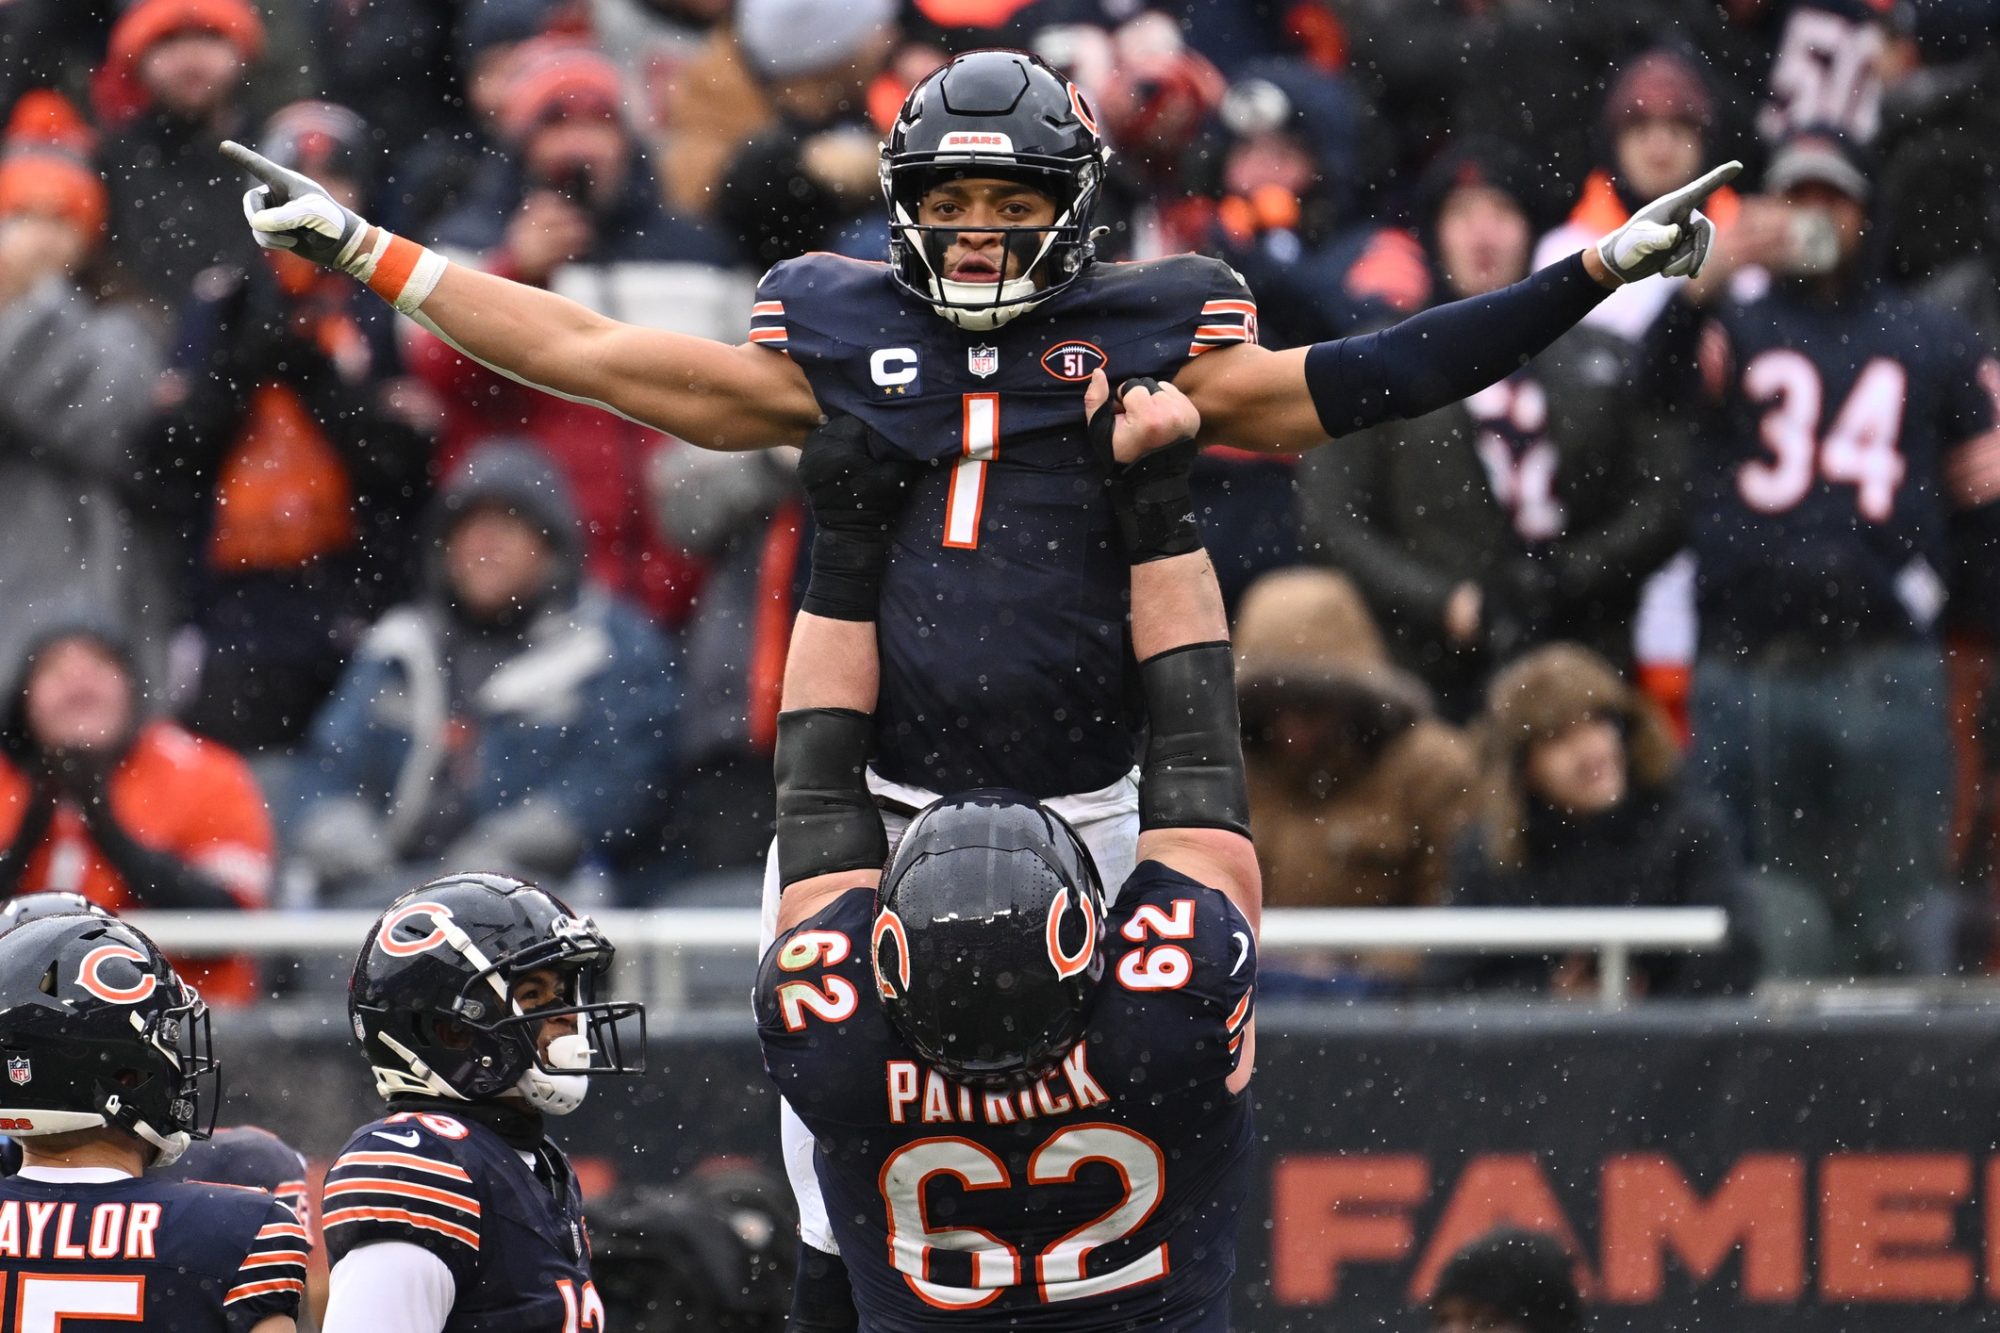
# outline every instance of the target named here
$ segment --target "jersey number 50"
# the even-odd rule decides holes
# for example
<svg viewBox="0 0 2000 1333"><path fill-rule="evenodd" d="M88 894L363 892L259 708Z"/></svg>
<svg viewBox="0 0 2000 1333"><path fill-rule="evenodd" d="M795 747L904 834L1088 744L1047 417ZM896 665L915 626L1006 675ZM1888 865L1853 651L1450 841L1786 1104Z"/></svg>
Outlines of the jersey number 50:
<svg viewBox="0 0 2000 1333"><path fill-rule="evenodd" d="M971 1227L933 1228L928 1219L924 1193L934 1177L951 1176L967 1192L1009 1188L1014 1184L1003 1161L990 1150L965 1138L943 1137L915 1141L892 1153L879 1174L887 1215L892 1262L918 1298L937 1308L961 1310L982 1306L1000 1297L1003 1289L1024 1284L1019 1250L986 1230ZM1027 1183L1032 1186L1071 1184L1089 1162L1108 1165L1123 1183L1123 1196L1112 1209L1056 1239L1035 1258L1034 1289L1043 1302L1071 1300L1122 1290L1161 1278L1169 1270L1166 1245L1158 1245L1112 1272L1086 1278L1085 1263L1092 1250L1131 1235L1151 1216L1163 1193L1164 1155L1150 1139L1118 1125L1094 1123L1064 1127L1041 1144L1029 1158ZM930 1280L931 1256L940 1249L970 1254L974 1286L956 1287Z"/></svg>

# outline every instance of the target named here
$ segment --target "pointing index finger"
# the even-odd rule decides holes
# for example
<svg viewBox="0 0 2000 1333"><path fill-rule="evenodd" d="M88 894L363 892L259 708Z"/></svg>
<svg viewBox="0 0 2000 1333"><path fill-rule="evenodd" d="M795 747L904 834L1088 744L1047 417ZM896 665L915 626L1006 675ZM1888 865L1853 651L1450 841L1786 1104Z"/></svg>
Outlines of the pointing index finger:
<svg viewBox="0 0 2000 1333"><path fill-rule="evenodd" d="M221 154L241 169L269 185L279 185L279 169L265 157L251 149L232 140L224 140L220 146Z"/></svg>
<svg viewBox="0 0 2000 1333"><path fill-rule="evenodd" d="M1682 190L1677 201L1677 215L1706 201L1710 194L1736 178L1744 170L1740 160L1732 160L1714 168Z"/></svg>

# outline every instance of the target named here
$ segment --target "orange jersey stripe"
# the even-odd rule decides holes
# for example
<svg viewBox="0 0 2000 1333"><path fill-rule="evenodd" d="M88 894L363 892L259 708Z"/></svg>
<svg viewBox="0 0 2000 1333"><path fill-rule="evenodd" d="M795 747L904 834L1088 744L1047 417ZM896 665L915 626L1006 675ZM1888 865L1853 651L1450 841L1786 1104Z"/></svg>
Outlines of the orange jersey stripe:
<svg viewBox="0 0 2000 1333"><path fill-rule="evenodd" d="M330 1198L339 1194L358 1192L392 1194L448 1206L477 1217L482 1210L476 1201L466 1196L442 1189L408 1183L385 1177L354 1177L330 1184L323 1191L323 1197Z"/></svg>
<svg viewBox="0 0 2000 1333"><path fill-rule="evenodd" d="M1238 313L1248 315L1256 314L1257 308L1254 302L1242 300L1214 300L1204 304L1201 314L1206 315L1229 313Z"/></svg>
<svg viewBox="0 0 2000 1333"><path fill-rule="evenodd" d="M264 1280L238 1285L227 1292L224 1303L228 1304L259 1295L277 1292L290 1292L304 1296L304 1281L296 1277Z"/></svg>
<svg viewBox="0 0 2000 1333"><path fill-rule="evenodd" d="M1252 993L1247 991L1226 1020L1226 1026L1232 1030L1243 1022L1252 1001Z"/></svg>
<svg viewBox="0 0 2000 1333"><path fill-rule="evenodd" d="M402 1223L421 1229L431 1230L458 1240L476 1250L480 1247L478 1233L470 1229L426 1215L395 1208L352 1207L334 1211L326 1216L323 1224L326 1228L368 1221L385 1221Z"/></svg>
<svg viewBox="0 0 2000 1333"><path fill-rule="evenodd" d="M302 1250L289 1250L258 1253L247 1256L241 1265L243 1269L275 1265L296 1265L303 1266L307 1261L307 1253Z"/></svg>
<svg viewBox="0 0 2000 1333"><path fill-rule="evenodd" d="M349 1165L391 1166L423 1171L471 1184L471 1177L461 1168L452 1164L412 1154L370 1151L349 1153L338 1160L332 1169L335 1173Z"/></svg>
<svg viewBox="0 0 2000 1333"><path fill-rule="evenodd" d="M255 1239L262 1240L283 1237L303 1240L310 1239L303 1225L293 1224L275 1223L266 1226L257 1233Z"/></svg>

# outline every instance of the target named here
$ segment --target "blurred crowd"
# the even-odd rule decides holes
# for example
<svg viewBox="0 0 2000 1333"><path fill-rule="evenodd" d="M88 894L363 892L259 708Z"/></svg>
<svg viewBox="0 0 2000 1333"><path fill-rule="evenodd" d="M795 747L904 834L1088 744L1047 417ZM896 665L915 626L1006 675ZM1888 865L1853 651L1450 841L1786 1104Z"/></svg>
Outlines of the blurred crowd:
<svg viewBox="0 0 2000 1333"><path fill-rule="evenodd" d="M884 254L877 146L905 90L952 52L995 44L1036 50L1087 90L1116 154L1099 254L1120 260L1193 249L1227 258L1257 292L1266 346L1365 334L1433 304L1496 289L1616 228L1635 205L1735 156L1749 171L1710 206L1722 235L1708 273L1621 290L1547 353L1473 399L1291 459L1214 448L1200 463L1201 516L1234 612L1258 843L1273 906L1724 905L1734 925L1723 951L1639 967L1651 993L1730 992L1763 977L1984 970L1994 949L2000 701L1991 685L2000 401L2000 104L1976 91L2000 66L2000 0L525 0L521 0L11 0L0 23L0 893L74 889L117 907L374 906L448 862L526 873L590 903L750 905L769 833L776 689L807 542L784 453L715 454L495 375L393 315L352 281L251 245L218 140L234 136L450 256L630 320L740 342L763 267L810 250ZM1288 959L1275 986L1396 993L1415 987L1590 988L1587 959L1518 959L1447 969L1421 959ZM215 959L205 989L222 1000L255 993L246 964Z"/></svg>

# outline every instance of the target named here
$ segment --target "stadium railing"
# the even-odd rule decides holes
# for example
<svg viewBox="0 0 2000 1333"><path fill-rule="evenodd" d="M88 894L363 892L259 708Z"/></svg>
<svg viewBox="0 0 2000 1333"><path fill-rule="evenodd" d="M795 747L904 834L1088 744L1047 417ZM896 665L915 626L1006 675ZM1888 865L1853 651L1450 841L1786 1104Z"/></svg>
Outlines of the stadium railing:
<svg viewBox="0 0 2000 1333"><path fill-rule="evenodd" d="M1417 908L1409 909L1269 909L1264 913L1258 949L1263 956L1305 953L1559 954L1588 953L1596 955L1600 1003L1609 1009L1623 1006L1628 996L1632 954L1697 952L1719 947L1727 932L1727 914L1719 908L1617 908L1549 909ZM148 911L125 916L169 952L234 953L262 956L350 958L375 919L370 912L181 913ZM723 909L602 910L591 914L624 954L639 959L648 999L672 1006L687 1000L691 960L704 955L752 954L757 946L759 916L755 910Z"/></svg>

